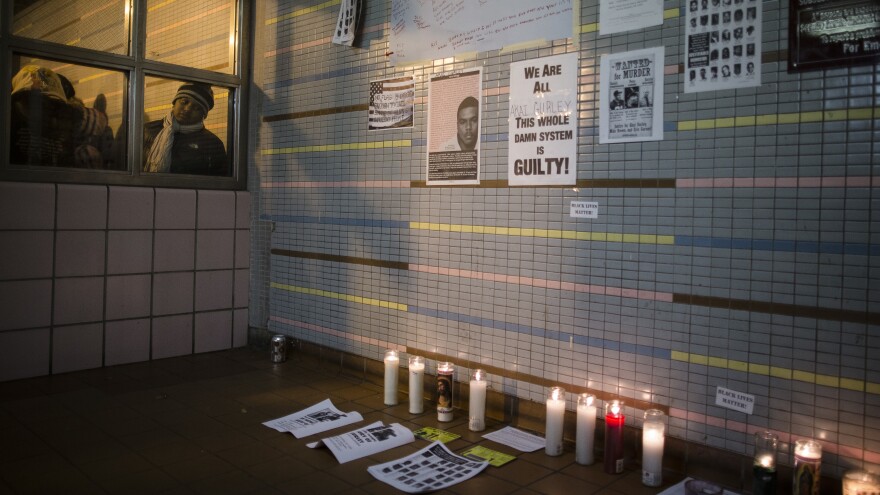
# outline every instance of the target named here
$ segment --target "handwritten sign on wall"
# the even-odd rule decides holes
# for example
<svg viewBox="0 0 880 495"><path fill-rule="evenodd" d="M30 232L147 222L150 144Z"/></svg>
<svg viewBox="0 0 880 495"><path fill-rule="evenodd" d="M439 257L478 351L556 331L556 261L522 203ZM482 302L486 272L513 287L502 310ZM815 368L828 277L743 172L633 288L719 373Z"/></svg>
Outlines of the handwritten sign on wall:
<svg viewBox="0 0 880 495"><path fill-rule="evenodd" d="M390 47L392 65L445 58L460 53L486 51L533 40L553 40L572 37L573 15L572 0L392 0Z"/></svg>

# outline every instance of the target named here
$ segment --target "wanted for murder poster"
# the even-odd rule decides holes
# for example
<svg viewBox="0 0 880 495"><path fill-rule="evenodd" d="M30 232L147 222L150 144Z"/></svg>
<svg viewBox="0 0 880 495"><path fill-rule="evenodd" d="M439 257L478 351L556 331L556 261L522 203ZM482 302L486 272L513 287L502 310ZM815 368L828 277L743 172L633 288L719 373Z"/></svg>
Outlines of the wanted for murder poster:
<svg viewBox="0 0 880 495"><path fill-rule="evenodd" d="M578 59L577 52L555 56L512 63L510 67L509 127L508 182L510 186L539 185L575 185L577 177L577 89Z"/></svg>
<svg viewBox="0 0 880 495"><path fill-rule="evenodd" d="M614 143L663 140L663 93L664 47L652 48L602 56L600 68L600 100L598 104L600 111L600 143Z"/></svg>

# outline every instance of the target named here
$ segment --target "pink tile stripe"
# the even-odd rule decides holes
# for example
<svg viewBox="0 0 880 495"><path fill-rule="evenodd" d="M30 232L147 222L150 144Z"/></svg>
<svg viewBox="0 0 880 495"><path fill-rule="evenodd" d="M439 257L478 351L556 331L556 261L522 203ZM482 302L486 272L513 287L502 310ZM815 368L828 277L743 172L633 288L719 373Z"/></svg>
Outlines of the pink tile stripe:
<svg viewBox="0 0 880 495"><path fill-rule="evenodd" d="M856 177L806 177L800 178L796 177L764 178L714 178L676 179L676 188L728 188L733 187L756 188L832 188L851 187L855 188L866 187L880 187L880 177L860 176Z"/></svg>
<svg viewBox="0 0 880 495"><path fill-rule="evenodd" d="M410 181L377 181L330 181L326 182L314 181L303 181L299 182L295 181L269 182L265 182L261 183L261 187L268 188L333 188L340 187L363 188L410 188Z"/></svg>
<svg viewBox="0 0 880 495"><path fill-rule="evenodd" d="M675 408L669 408L670 417L691 421L751 435L759 431L767 430L766 428L754 425L748 425L744 423L706 415L701 413ZM842 445L822 440L819 440L822 445L824 451L854 459L860 459L870 463L876 464L880 463L880 453ZM779 436L780 442L789 443L801 437L794 438L790 433L777 430L768 430Z"/></svg>
<svg viewBox="0 0 880 495"><path fill-rule="evenodd" d="M528 277L509 275L424 265L412 264L409 267L410 271L465 278L507 283L553 289L602 295L615 296L667 302L672 302L673 298L672 294L668 293L631 289L627 289L586 284L580 284Z"/></svg>
<svg viewBox="0 0 880 495"><path fill-rule="evenodd" d="M307 323L271 315L269 320L288 325L296 326L327 335L363 343L364 344L377 346L383 349L387 349L396 350L400 352L406 352L406 346L387 342L354 334Z"/></svg>

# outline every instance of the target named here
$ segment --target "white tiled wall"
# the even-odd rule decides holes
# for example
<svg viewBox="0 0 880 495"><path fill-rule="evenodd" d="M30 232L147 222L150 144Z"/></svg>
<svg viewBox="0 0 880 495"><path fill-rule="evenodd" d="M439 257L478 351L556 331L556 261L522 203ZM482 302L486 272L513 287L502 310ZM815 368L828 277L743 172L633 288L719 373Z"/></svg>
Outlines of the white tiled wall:
<svg viewBox="0 0 880 495"><path fill-rule="evenodd" d="M0 381L232 348L246 344L249 270L249 194L245 192L206 191L129 187L1 182L0 187Z"/></svg>

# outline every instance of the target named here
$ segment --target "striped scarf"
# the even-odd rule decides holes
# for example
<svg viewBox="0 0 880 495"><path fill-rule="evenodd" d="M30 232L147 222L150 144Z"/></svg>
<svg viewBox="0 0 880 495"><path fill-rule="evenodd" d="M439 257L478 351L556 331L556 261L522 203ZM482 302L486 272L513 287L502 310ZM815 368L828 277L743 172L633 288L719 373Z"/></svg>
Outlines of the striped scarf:
<svg viewBox="0 0 880 495"><path fill-rule="evenodd" d="M178 123L171 112L163 119L163 128L157 135L148 154L145 170L148 172L166 173L170 171L171 163L171 155L174 142L174 136L177 131L186 134L197 132L205 128L203 120L196 124L188 125L182 125Z"/></svg>

